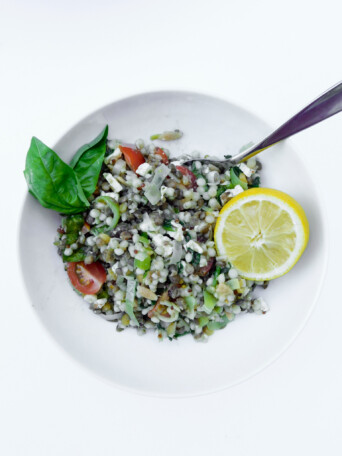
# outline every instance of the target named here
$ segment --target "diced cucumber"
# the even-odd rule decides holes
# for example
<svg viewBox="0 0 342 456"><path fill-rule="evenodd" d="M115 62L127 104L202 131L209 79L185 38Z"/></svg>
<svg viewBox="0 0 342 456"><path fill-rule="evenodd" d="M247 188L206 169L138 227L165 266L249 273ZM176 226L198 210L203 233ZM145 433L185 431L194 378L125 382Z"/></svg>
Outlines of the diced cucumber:
<svg viewBox="0 0 342 456"><path fill-rule="evenodd" d="M232 290L236 290L240 288L240 283L239 279L232 279L227 282L230 287Z"/></svg>
<svg viewBox="0 0 342 456"><path fill-rule="evenodd" d="M223 315L222 319L223 320L219 322L213 321L208 322L207 326L209 330L213 330L212 331L224 328L228 323L229 321L226 315Z"/></svg>
<svg viewBox="0 0 342 456"><path fill-rule="evenodd" d="M150 244L150 240L146 237L142 235L139 238L139 242L140 242L145 245L145 246Z"/></svg>
<svg viewBox="0 0 342 456"><path fill-rule="evenodd" d="M200 316L199 319L199 326L202 327L203 327L207 325L209 321L209 318L205 316Z"/></svg>
<svg viewBox="0 0 342 456"><path fill-rule="evenodd" d="M176 327L176 322L173 322L169 324L166 330L167 334L168 337L171 338L175 335Z"/></svg>
<svg viewBox="0 0 342 456"><path fill-rule="evenodd" d="M204 311L209 314L210 314L216 305L217 303L217 299L211 294L207 291L205 289L203 293L204 299Z"/></svg>
<svg viewBox="0 0 342 456"><path fill-rule="evenodd" d="M134 261L134 267L142 270L147 271L150 269L151 263L151 258L147 253L144 259L139 259L135 258Z"/></svg>
<svg viewBox="0 0 342 456"><path fill-rule="evenodd" d="M192 312L194 310L196 302L196 300L193 296L189 295L191 296L187 296L184 298L189 312Z"/></svg>

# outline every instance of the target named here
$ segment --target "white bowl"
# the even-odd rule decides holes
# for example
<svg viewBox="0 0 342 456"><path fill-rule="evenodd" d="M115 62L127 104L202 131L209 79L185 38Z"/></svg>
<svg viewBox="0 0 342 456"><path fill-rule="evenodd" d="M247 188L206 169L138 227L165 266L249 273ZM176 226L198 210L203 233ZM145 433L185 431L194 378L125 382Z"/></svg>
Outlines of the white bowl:
<svg viewBox="0 0 342 456"><path fill-rule="evenodd" d="M207 343L196 343L190 335L171 342L167 340L159 342L154 333L139 337L133 328L118 334L115 325L94 314L69 285L63 264L53 244L60 217L57 213L42 208L32 196L28 195L24 206L21 223L20 249L23 275L32 304L44 325L59 344L80 363L119 386L147 394L183 396L211 392L231 386L248 378L275 360L291 343L305 324L315 304L325 273L327 252L326 233L319 195L315 182L311 179L309 166L303 164L295 151L286 142L272 148L260 155L263 166L261 177L262 186L280 189L290 194L302 204L308 216L311 232L309 244L298 264L285 276L270 283L268 290L256 289L256 294L263 295L272 310L266 315L260 316L253 314L241 315L223 330L215 332ZM169 142L166 146L176 155L196 150L209 154L221 156L238 151L243 144L260 139L273 129L252 114L228 102L200 94L185 92L157 92L138 95L115 102L86 117L68 132L54 147L63 159L69 160L78 147L92 138L108 123L109 127L109 138L119 138L129 143L138 138L148 139L152 133L179 128L185 133L181 141Z"/></svg>

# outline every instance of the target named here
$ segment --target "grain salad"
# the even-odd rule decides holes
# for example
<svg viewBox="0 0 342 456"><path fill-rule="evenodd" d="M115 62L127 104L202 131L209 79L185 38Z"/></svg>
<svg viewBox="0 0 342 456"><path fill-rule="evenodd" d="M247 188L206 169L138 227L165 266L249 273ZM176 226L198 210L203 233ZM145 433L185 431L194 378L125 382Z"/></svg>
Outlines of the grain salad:
<svg viewBox="0 0 342 456"><path fill-rule="evenodd" d="M266 287L268 282L253 282L240 277L237 272L223 257L217 256L213 235L216 221L222 207L235 196L249 188L259 186L261 164L254 157L242 164L225 169L195 161L190 168L183 165L179 159L171 159L166 148L157 146L152 142L147 144L140 139L134 145L106 139L104 156L95 188L91 195L86 195L89 205L83 211L64 216L55 243L64 262L71 282L94 312L115 323L118 332L133 326L140 334L155 330L159 338L173 339L191 333L195 339L204 341L216 330L223 328L240 314L251 312L262 314L268 311L268 307L264 300L253 296L253 290L258 285ZM181 140L182 132L176 131L152 136L153 140Z"/></svg>

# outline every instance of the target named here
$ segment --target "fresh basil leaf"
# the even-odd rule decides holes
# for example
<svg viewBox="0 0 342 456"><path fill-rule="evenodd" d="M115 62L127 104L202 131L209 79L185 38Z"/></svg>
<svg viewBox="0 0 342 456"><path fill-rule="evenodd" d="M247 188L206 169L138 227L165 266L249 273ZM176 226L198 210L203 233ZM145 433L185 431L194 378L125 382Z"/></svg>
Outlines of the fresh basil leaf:
<svg viewBox="0 0 342 456"><path fill-rule="evenodd" d="M61 213L68 214L82 212L90 205L84 193L76 175L72 168L61 160L56 153L37 138L33 137L31 143L26 159L26 165L24 173L30 193L37 198L41 205Z"/></svg>
<svg viewBox="0 0 342 456"><path fill-rule="evenodd" d="M98 136L91 142L82 146L76 153L69 164L74 170L78 177L86 197L89 197L95 191L101 169L106 151L106 142L108 134L108 125L107 125Z"/></svg>

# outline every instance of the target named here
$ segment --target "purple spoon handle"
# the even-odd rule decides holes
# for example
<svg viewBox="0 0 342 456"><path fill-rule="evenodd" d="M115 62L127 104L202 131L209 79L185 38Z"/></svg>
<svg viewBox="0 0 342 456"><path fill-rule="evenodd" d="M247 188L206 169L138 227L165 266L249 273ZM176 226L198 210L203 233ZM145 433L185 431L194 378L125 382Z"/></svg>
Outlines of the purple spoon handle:
<svg viewBox="0 0 342 456"><path fill-rule="evenodd" d="M235 155L228 161L235 163L242 162L266 149L274 144L299 132L328 118L341 111L342 111L342 82L340 82L329 89L291 118L272 133L256 145L254 145L250 148Z"/></svg>

